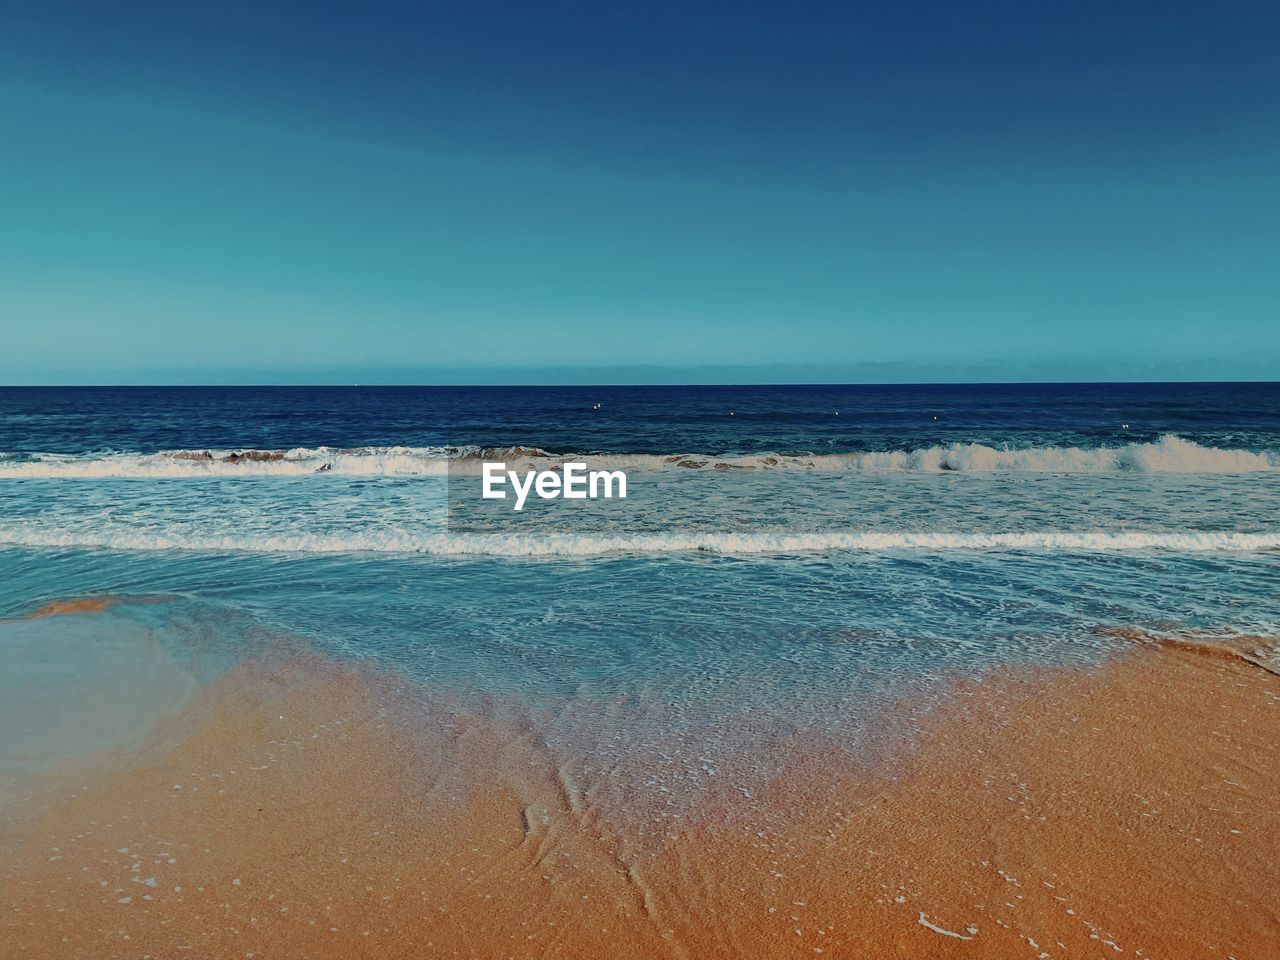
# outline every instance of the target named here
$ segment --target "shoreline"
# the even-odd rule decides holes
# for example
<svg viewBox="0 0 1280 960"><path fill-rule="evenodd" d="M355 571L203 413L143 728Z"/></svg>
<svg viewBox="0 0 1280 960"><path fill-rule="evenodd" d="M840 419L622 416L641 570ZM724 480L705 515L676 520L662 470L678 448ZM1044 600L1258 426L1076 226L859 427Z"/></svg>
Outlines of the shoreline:
<svg viewBox="0 0 1280 960"><path fill-rule="evenodd" d="M661 796L604 790L525 725L402 700L404 681L312 657L246 664L215 681L121 769L64 770L48 780L38 811L8 811L24 836L10 839L0 881L4 940L23 957L251 956L268 957L766 957L864 956L1050 958L1085 955L1247 957L1280 951L1280 925L1266 894L1280 887L1280 678L1243 659L1183 647L1139 643L1099 668L1005 668L979 681L957 682L941 705L920 719L911 743L889 743L874 765L814 742L763 746L783 769L750 785L749 803L730 783L671 817Z"/></svg>

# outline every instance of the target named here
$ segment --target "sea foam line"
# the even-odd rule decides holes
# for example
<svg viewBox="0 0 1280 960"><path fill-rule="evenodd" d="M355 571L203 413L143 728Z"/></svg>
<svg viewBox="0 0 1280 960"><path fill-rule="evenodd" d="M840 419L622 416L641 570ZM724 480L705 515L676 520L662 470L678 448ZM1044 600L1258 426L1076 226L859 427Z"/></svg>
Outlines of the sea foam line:
<svg viewBox="0 0 1280 960"><path fill-rule="evenodd" d="M186 551L327 554L338 553L418 554L441 556L548 557L586 557L613 554L669 554L778 555L848 551L882 552L899 551L1038 551L1080 553L1133 551L1212 552L1254 552L1280 549L1280 531L1254 533L1232 532L1051 531L1016 533L830 531L826 532L692 533L660 532L614 536L583 534L530 535L415 533L407 531L384 531L377 534L303 533L221 536L191 534L185 530L170 534L145 531L65 532L38 526L0 528L0 544L44 548L95 548L128 551L182 550Z"/></svg>
<svg viewBox="0 0 1280 960"><path fill-rule="evenodd" d="M586 463L589 468L637 471L682 470L732 472L756 470L785 470L842 473L856 472L1195 473L1246 473L1280 471L1280 453L1209 447L1170 434L1155 441L1093 448L1061 447L998 448L978 443L961 443L902 451L891 450L826 454L761 453L744 455L587 453L552 454L534 447L420 447L398 446L350 448L315 447L280 450L179 450L150 453L52 454L0 454L0 479L55 478L285 477L329 474L355 476L445 476L451 474L478 474L484 461L501 461L527 469L548 469L570 460Z"/></svg>

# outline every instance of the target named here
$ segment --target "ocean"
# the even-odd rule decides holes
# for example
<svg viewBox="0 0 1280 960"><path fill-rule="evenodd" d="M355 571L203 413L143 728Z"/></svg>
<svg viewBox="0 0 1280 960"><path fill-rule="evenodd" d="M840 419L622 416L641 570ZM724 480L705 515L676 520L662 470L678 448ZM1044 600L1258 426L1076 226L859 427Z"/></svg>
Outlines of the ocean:
<svg viewBox="0 0 1280 960"><path fill-rule="evenodd" d="M815 731L853 745L905 694L925 704L935 686L1011 664L1091 663L1105 658L1123 635L1280 635L1280 384L1065 384L1053 385L641 387L307 387L7 388L0 391L0 617L0 649L16 667L5 682L9 731L0 765L23 770L125 740L237 662L282 644L383 668L450 697L518 704L555 749L596 757L597 767L662 743L672 780L691 784L733 755L742 717L758 732ZM548 467L573 458L628 473L626 500L531 501L523 512L479 497L478 463L497 457ZM73 646L63 619L16 620L58 597L168 598L166 603L121 602L96 617L92 645ZM46 708L64 690L80 691L115 723L49 723Z"/></svg>

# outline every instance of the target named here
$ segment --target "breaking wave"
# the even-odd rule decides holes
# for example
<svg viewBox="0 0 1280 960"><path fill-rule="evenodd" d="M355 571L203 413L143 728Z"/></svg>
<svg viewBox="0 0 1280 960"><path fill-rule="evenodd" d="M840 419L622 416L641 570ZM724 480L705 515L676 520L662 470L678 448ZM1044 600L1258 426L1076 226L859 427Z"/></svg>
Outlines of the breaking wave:
<svg viewBox="0 0 1280 960"><path fill-rule="evenodd" d="M1050 551L1084 553L1125 551L1252 552L1280 549L1280 531L1257 533L1230 532L1050 531L1014 533L855 531L808 532L688 533L665 531L621 535L567 534L532 535L419 533L390 530L376 532L192 535L186 530L169 535L163 532L134 530L65 532L46 527L17 525L0 529L0 544L30 547L72 547L138 551L177 550L213 552L418 554L438 556L553 557L586 557L610 554L662 554L705 553L731 555L775 555L847 551Z"/></svg>
<svg viewBox="0 0 1280 960"><path fill-rule="evenodd" d="M779 453L741 455L552 453L533 447L482 448L473 446L328 448L322 447L275 450L177 450L152 453L48 454L0 454L0 478L62 478L279 477L330 474L353 476L443 476L453 473L479 473L481 462L501 460L526 468L553 468L569 460L582 461L594 468L645 471L682 470L707 471L779 470L827 472L951 472L1098 473L1121 472L1174 473L1246 473L1280 471L1280 452L1262 452L1206 446L1169 434L1156 441L1093 448L1059 447L998 448L974 442L901 451L890 450L833 454Z"/></svg>

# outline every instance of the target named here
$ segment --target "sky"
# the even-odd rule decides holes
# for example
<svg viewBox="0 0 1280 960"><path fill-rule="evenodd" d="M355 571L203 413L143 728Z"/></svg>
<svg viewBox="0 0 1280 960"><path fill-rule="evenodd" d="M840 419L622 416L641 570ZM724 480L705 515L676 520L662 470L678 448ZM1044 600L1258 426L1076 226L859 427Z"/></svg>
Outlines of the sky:
<svg viewBox="0 0 1280 960"><path fill-rule="evenodd" d="M540 3L32 3L8 0L0 27L0 383L721 381L784 380L1277 379L1280 355L1280 6L1199 3Z"/></svg>

